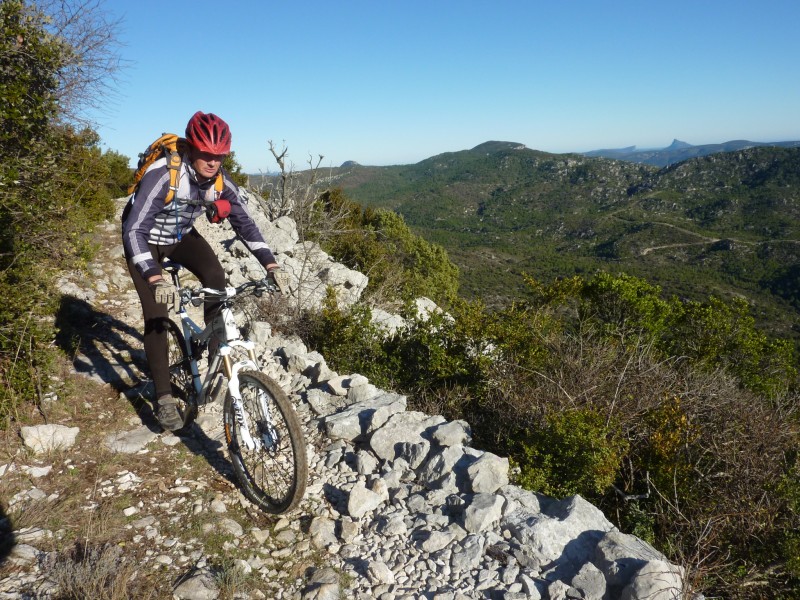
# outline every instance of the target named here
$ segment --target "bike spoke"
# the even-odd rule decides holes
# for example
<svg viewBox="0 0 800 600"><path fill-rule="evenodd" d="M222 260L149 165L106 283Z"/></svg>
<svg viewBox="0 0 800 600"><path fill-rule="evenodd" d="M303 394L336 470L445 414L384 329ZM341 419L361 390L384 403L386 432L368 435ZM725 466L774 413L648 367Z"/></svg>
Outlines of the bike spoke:
<svg viewBox="0 0 800 600"><path fill-rule="evenodd" d="M290 402L277 386L261 373L248 372L239 376L239 392L241 396L241 404L250 437L254 443L254 449L247 449L244 440L248 438L241 430L236 419L234 401L230 396L225 401L226 428L230 437L229 444L235 470L246 495L267 511L277 513L284 512L296 506L303 494L307 472L305 453L305 441Z"/></svg>
<svg viewBox="0 0 800 600"><path fill-rule="evenodd" d="M257 447L251 454L250 461L254 483L271 497L280 502L291 487L293 475L292 455L291 447L280 440L290 440L283 421L273 422L269 412L266 397L262 390L249 386L241 386L243 408L248 414L250 421L251 434L255 439ZM279 437L277 441L278 445L271 449L267 448L263 438L268 429L275 430ZM280 431L282 425L284 430Z"/></svg>

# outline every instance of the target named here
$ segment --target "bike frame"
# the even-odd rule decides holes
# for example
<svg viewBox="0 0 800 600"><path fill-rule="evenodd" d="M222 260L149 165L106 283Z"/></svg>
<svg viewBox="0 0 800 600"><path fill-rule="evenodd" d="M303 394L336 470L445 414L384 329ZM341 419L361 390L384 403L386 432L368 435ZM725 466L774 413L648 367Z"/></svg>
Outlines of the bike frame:
<svg viewBox="0 0 800 600"><path fill-rule="evenodd" d="M211 382L220 373L228 379L228 391L232 398L235 416L239 429L243 445L251 451L263 444L263 440L255 440L251 434L247 416L243 409L238 374L242 369L260 370L255 353L255 344L251 341L242 339L229 302L236 294L235 288L228 287L223 290L214 290L204 287L200 291L219 296L222 304L219 314L204 329L193 321L186 309L186 300L182 294L178 273L176 268L172 274L177 291L175 305L177 315L180 319L187 354L190 358L190 367L198 405L206 404ZM206 345L213 337L219 341L219 346L213 357L209 357L209 363L205 378L201 378L196 358L194 354L192 340ZM231 354L236 347L246 351L247 357L236 361L232 361ZM266 413L268 407L264 407Z"/></svg>

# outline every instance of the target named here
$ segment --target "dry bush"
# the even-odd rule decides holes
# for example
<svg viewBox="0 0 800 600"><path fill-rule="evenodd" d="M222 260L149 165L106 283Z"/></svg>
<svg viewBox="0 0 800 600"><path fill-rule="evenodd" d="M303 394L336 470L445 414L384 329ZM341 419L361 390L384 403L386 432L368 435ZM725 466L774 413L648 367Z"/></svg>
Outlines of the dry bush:
<svg viewBox="0 0 800 600"><path fill-rule="evenodd" d="M151 598L154 594L145 589L142 579L136 577L137 573L135 562L123 556L120 546L108 544L93 546L79 542L72 547L50 559L47 568L50 580L56 586L57 592L54 597L58 600L84 600L88 598L99 600L120 600L130 598Z"/></svg>
<svg viewBox="0 0 800 600"><path fill-rule="evenodd" d="M613 422L628 437L635 437L642 416L660 403L666 394L675 392L679 377L674 367L674 361L659 359L649 344L622 345L613 340L585 333L581 336L554 335L543 341L547 348L546 357L537 365L527 365L499 360L493 363L490 378L493 383L481 408L493 414L492 420L500 420L497 427L499 431L538 426L548 414L576 409L592 408L605 415L607 423Z"/></svg>
<svg viewBox="0 0 800 600"><path fill-rule="evenodd" d="M49 31L65 45L64 64L58 74L59 79L58 100L64 117L79 126L87 124L91 120L85 116L93 109L106 110L104 101L115 95L115 87L119 82L119 73L125 65L120 56L121 45L117 37L122 28L122 20L110 16L101 0L39 0L37 8L49 17Z"/></svg>
<svg viewBox="0 0 800 600"><path fill-rule="evenodd" d="M664 530L681 541L676 547L685 556L684 560L719 590L738 590L738 597L752 597L752 586L766 586L776 595L767 597L780 597L780 582L792 579L786 564L791 558L783 547L786 533L799 530L800 518L797 509L799 499L796 458L800 433L797 417L797 397L787 397L779 404L771 404L756 396L740 389L726 377L718 374L695 377L695 389L683 397L682 406L687 421L695 431L683 451L683 477L679 471L681 465L675 465L672 482L654 490L658 495L656 520Z"/></svg>
<svg viewBox="0 0 800 600"><path fill-rule="evenodd" d="M262 203L262 208L269 219L274 220L283 216L291 216L297 224L301 239L305 238L313 219L316 205L318 201L317 184L319 168L324 156L318 155L316 162L310 155L307 161L308 169L298 173L289 159L288 148L284 145L279 149L272 140L268 140L268 147L279 168L279 173L274 182L268 179L262 178L263 184L255 191L263 198L267 198Z"/></svg>
<svg viewBox="0 0 800 600"><path fill-rule="evenodd" d="M606 440L610 444L621 435L629 447L620 463L613 489L599 496L584 492L624 529L633 531L656 544L715 590L750 589L754 586L776 586L775 578L786 573L787 556L782 556L780 547L785 531L796 531L800 524L796 507L800 502L797 483L781 491L779 486L791 469L800 438L797 394L770 401L745 389L723 370L705 372L678 358L665 359L643 338L622 344L617 339L594 335L585 328L580 336L560 335L546 341L550 356L537 367L498 362L493 365L492 384L485 398L464 415L483 443L515 455L526 432L547 427L548 417L589 410L606 416ZM586 437L586 444L597 444L597 438ZM772 564L771 570L764 570L764 560ZM581 447L572 447L576 460Z"/></svg>
<svg viewBox="0 0 800 600"><path fill-rule="evenodd" d="M253 297L249 298L238 305L244 316L243 320L242 333L246 338L249 334L249 330L253 322L257 321L269 323L273 331L287 336L296 335L305 339L309 325L307 314L294 298L277 294L265 294L259 298Z"/></svg>

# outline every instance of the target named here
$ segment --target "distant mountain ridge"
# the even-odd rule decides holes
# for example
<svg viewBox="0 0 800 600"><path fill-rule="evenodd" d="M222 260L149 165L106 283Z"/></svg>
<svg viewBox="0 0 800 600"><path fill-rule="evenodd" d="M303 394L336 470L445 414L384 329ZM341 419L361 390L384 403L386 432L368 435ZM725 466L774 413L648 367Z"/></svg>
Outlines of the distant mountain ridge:
<svg viewBox="0 0 800 600"><path fill-rule="evenodd" d="M800 147L800 141L756 142L745 140L732 140L721 143L700 145L694 145L674 138L669 146L663 148L641 149L634 145L620 148L599 149L581 153L563 153L567 154L576 154L592 158L606 158L663 167L678 163L686 160L723 152L729 152L758 147L771 147L794 148ZM492 140L480 144L468 150L460 151L488 155L503 151L514 150L530 150L526 145L518 142ZM364 165L352 160L348 160L341 164L339 168L345 168ZM433 156L420 162L454 153L447 152L440 155Z"/></svg>
<svg viewBox="0 0 800 600"><path fill-rule="evenodd" d="M747 140L733 140L716 144L694 145L675 139L670 145L662 149L639 149L635 146L631 146L617 149L603 149L586 152L581 154L588 157L599 157L646 164L663 167L690 159L717 153L736 151L756 147L782 147L787 148L800 147L800 141L766 142L755 142Z"/></svg>
<svg viewBox="0 0 800 600"><path fill-rule="evenodd" d="M468 297L478 297L491 304L501 306L526 294L523 272L541 281L604 269L628 272L661 286L666 293L699 301L711 294L721 298L747 297L762 325L800 339L800 327L794 328L800 314L800 143L760 144L745 141L696 147L677 140L667 149L649 152L706 154L661 167L632 160L589 156L578 153L554 154L530 149L518 142L488 141L467 150L441 153L414 164L378 167L354 165L329 170L323 185L342 188L348 197L366 207L387 209L400 213L415 233L444 247L461 270L461 291Z"/></svg>

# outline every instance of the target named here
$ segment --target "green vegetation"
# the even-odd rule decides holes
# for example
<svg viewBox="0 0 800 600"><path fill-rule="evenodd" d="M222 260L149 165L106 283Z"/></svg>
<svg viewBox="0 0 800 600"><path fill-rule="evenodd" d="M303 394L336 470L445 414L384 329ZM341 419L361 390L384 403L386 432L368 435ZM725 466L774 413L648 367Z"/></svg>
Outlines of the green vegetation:
<svg viewBox="0 0 800 600"><path fill-rule="evenodd" d="M244 173L240 164L235 156L235 152L231 151L228 155L225 156L222 166L228 173L233 181L239 186L245 186L248 182L248 176Z"/></svg>
<svg viewBox="0 0 800 600"><path fill-rule="evenodd" d="M400 215L387 210L365 209L348 199L341 191L336 189L325 192L317 206L318 212L314 220L311 237L321 242L324 249L337 257L340 262L369 276L369 294L384 298L413 298L424 296L444 303L457 294L458 270L441 247L413 234Z"/></svg>
<svg viewBox="0 0 800 600"><path fill-rule="evenodd" d="M549 414L539 426L527 431L515 444L517 451L513 456L520 470L517 483L523 487L556 497L562 497L582 493L591 497L602 494L614 484L620 466L628 448L628 441L622 438L618 429L607 425L605 415L590 408Z"/></svg>
<svg viewBox="0 0 800 600"><path fill-rule="evenodd" d="M800 424L797 417L797 355L789 342L771 340L758 330L744 303L727 304L712 296L704 302L665 297L657 286L631 276L600 273L589 277L573 277L544 284L528 279L528 300L492 312L480 303L454 300L447 311L422 318L407 306L408 328L389 337L369 322L369 308L359 305L347 311L338 310L332 298L311 328L310 342L341 372L358 372L408 394L419 409L465 419L472 425L477 446L509 456L518 470L517 483L555 497L578 493L595 502L622 528L652 542L691 571L706 591L724 592L725 597L747 598L754 584L771 591L766 597L793 597L800 592L796 532L800 524L800 486L797 482Z"/></svg>
<svg viewBox="0 0 800 600"><path fill-rule="evenodd" d="M0 37L0 56L3 66L0 75L0 218L0 295L4 300L0 309L0 419L7 419L22 401L37 401L42 391L42 380L51 357L51 341L54 336L52 321L58 302L58 295L54 290L54 279L60 271L77 267L86 262L92 250L85 234L97 223L112 215L112 200L127 182L126 158L113 152L100 153L97 136L91 129L74 127L64 122L59 93L63 74L75 60L75 49L47 31L47 17L23 2L10 0L0 3L0 21L3 33Z"/></svg>
<svg viewBox="0 0 800 600"><path fill-rule="evenodd" d="M800 148L759 147L697 158L664 168L578 155L553 155L498 142L484 144L471 150L442 154L408 166L334 168L336 182L350 198L370 208L385 208L399 213L414 232L445 248L460 271L460 291L466 298L479 298L494 307L505 306L529 292L522 283L525 273L541 280L591 274L599 270L638 276L679 297L701 301L713 294L726 303L737 297L745 297L759 326L782 337L799 338L795 325L800 309L800 280L797 276L800 253Z"/></svg>

